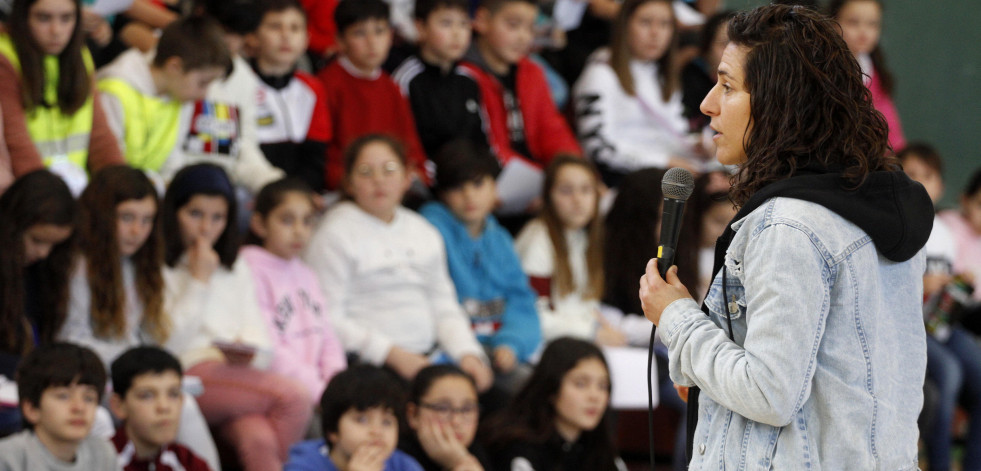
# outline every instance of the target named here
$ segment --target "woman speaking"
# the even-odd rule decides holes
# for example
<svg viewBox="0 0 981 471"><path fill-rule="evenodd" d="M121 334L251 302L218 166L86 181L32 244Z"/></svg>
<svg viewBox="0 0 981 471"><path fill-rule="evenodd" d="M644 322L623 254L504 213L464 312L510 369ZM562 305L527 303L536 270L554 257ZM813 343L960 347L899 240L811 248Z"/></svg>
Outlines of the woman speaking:
<svg viewBox="0 0 981 471"><path fill-rule="evenodd" d="M857 63L841 37L837 23L807 8L771 5L738 15L728 25L729 42L718 68L718 82L700 106L710 118L719 161L739 167L729 196L740 210L716 245L716 273L701 311L671 268L663 281L653 259L639 285L645 315L656 324L669 351L669 372L675 384L701 388L690 469L813 469L912 470L917 468L917 416L921 407L926 356L921 304L924 257L920 250L932 229L933 207L924 189L907 178L887 151L887 125L874 109Z"/></svg>

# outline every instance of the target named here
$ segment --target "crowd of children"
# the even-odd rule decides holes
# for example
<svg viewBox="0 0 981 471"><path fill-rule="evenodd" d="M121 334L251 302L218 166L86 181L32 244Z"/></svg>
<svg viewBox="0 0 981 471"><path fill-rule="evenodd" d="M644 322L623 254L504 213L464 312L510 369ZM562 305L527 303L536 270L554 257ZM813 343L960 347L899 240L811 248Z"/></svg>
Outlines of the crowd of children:
<svg viewBox="0 0 981 471"><path fill-rule="evenodd" d="M0 385L16 382L14 400L0 399L0 470L92 469L217 471L230 465L247 470L623 470L611 426L611 372L603 349L647 345L650 328L637 297L637 281L657 252L664 170L689 168L697 178L677 255L678 276L699 300L712 281L713 246L736 212L727 197L732 169L718 164L700 101L713 86L731 13L696 1L702 12L669 0L550 2L525 0L128 0L97 11L89 0L14 0L0 6ZM981 468L981 308L981 177L980 169L960 196L960 209L939 212L926 250L929 262L924 278L924 318L929 356L921 434L930 470L951 468L953 434L964 433L963 470ZM837 20L904 169L938 202L944 190L941 157L926 143L906 144L893 98L894 82L878 45L883 12L881 0L834 0L826 13ZM682 411L684 403L665 374L660 377L661 405ZM675 445L674 466L684 467L683 434L654 437ZM958 405L968 414L966 432L953 428ZM553 97L571 93L569 106L559 107ZM664 351L657 346L662 373L666 373Z"/></svg>

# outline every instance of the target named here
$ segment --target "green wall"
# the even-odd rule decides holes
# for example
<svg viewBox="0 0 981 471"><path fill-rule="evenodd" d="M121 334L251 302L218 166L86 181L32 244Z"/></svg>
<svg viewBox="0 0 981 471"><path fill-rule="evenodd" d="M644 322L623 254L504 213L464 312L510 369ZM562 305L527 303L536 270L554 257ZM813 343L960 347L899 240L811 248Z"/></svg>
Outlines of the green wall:
<svg viewBox="0 0 981 471"><path fill-rule="evenodd" d="M884 0L885 6L882 46L897 83L895 96L907 141L923 140L937 147L945 161L946 195L940 206L951 207L956 205L958 195L975 169L981 168L981 3L976 0ZM769 2L746 0L729 0L726 7L737 10L755 7Z"/></svg>

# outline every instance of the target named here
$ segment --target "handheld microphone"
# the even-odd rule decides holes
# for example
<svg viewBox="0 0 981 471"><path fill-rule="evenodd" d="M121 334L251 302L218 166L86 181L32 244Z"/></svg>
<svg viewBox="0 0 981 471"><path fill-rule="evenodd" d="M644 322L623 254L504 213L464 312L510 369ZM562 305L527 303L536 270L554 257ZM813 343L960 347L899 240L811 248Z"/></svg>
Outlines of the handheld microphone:
<svg viewBox="0 0 981 471"><path fill-rule="evenodd" d="M680 234L685 203L692 193L694 188L694 180L692 174L686 170L678 167L667 170L662 179L662 192L664 196L658 252L658 271L663 279L674 261L678 241Z"/></svg>

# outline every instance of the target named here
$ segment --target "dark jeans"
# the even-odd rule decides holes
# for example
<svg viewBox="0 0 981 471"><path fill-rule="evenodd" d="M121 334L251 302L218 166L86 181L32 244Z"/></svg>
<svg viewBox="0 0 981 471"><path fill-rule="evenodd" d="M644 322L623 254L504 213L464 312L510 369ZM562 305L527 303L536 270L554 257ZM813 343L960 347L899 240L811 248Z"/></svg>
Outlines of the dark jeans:
<svg viewBox="0 0 981 471"><path fill-rule="evenodd" d="M972 335L960 327L953 327L950 337L942 343L930 336L927 337L927 376L936 384L938 392L936 411L932 425L924 437L928 449L929 469L933 471L942 471L951 469L951 431L954 412L959 400L969 413L969 428L962 466L963 471L981 471L981 348Z"/></svg>

